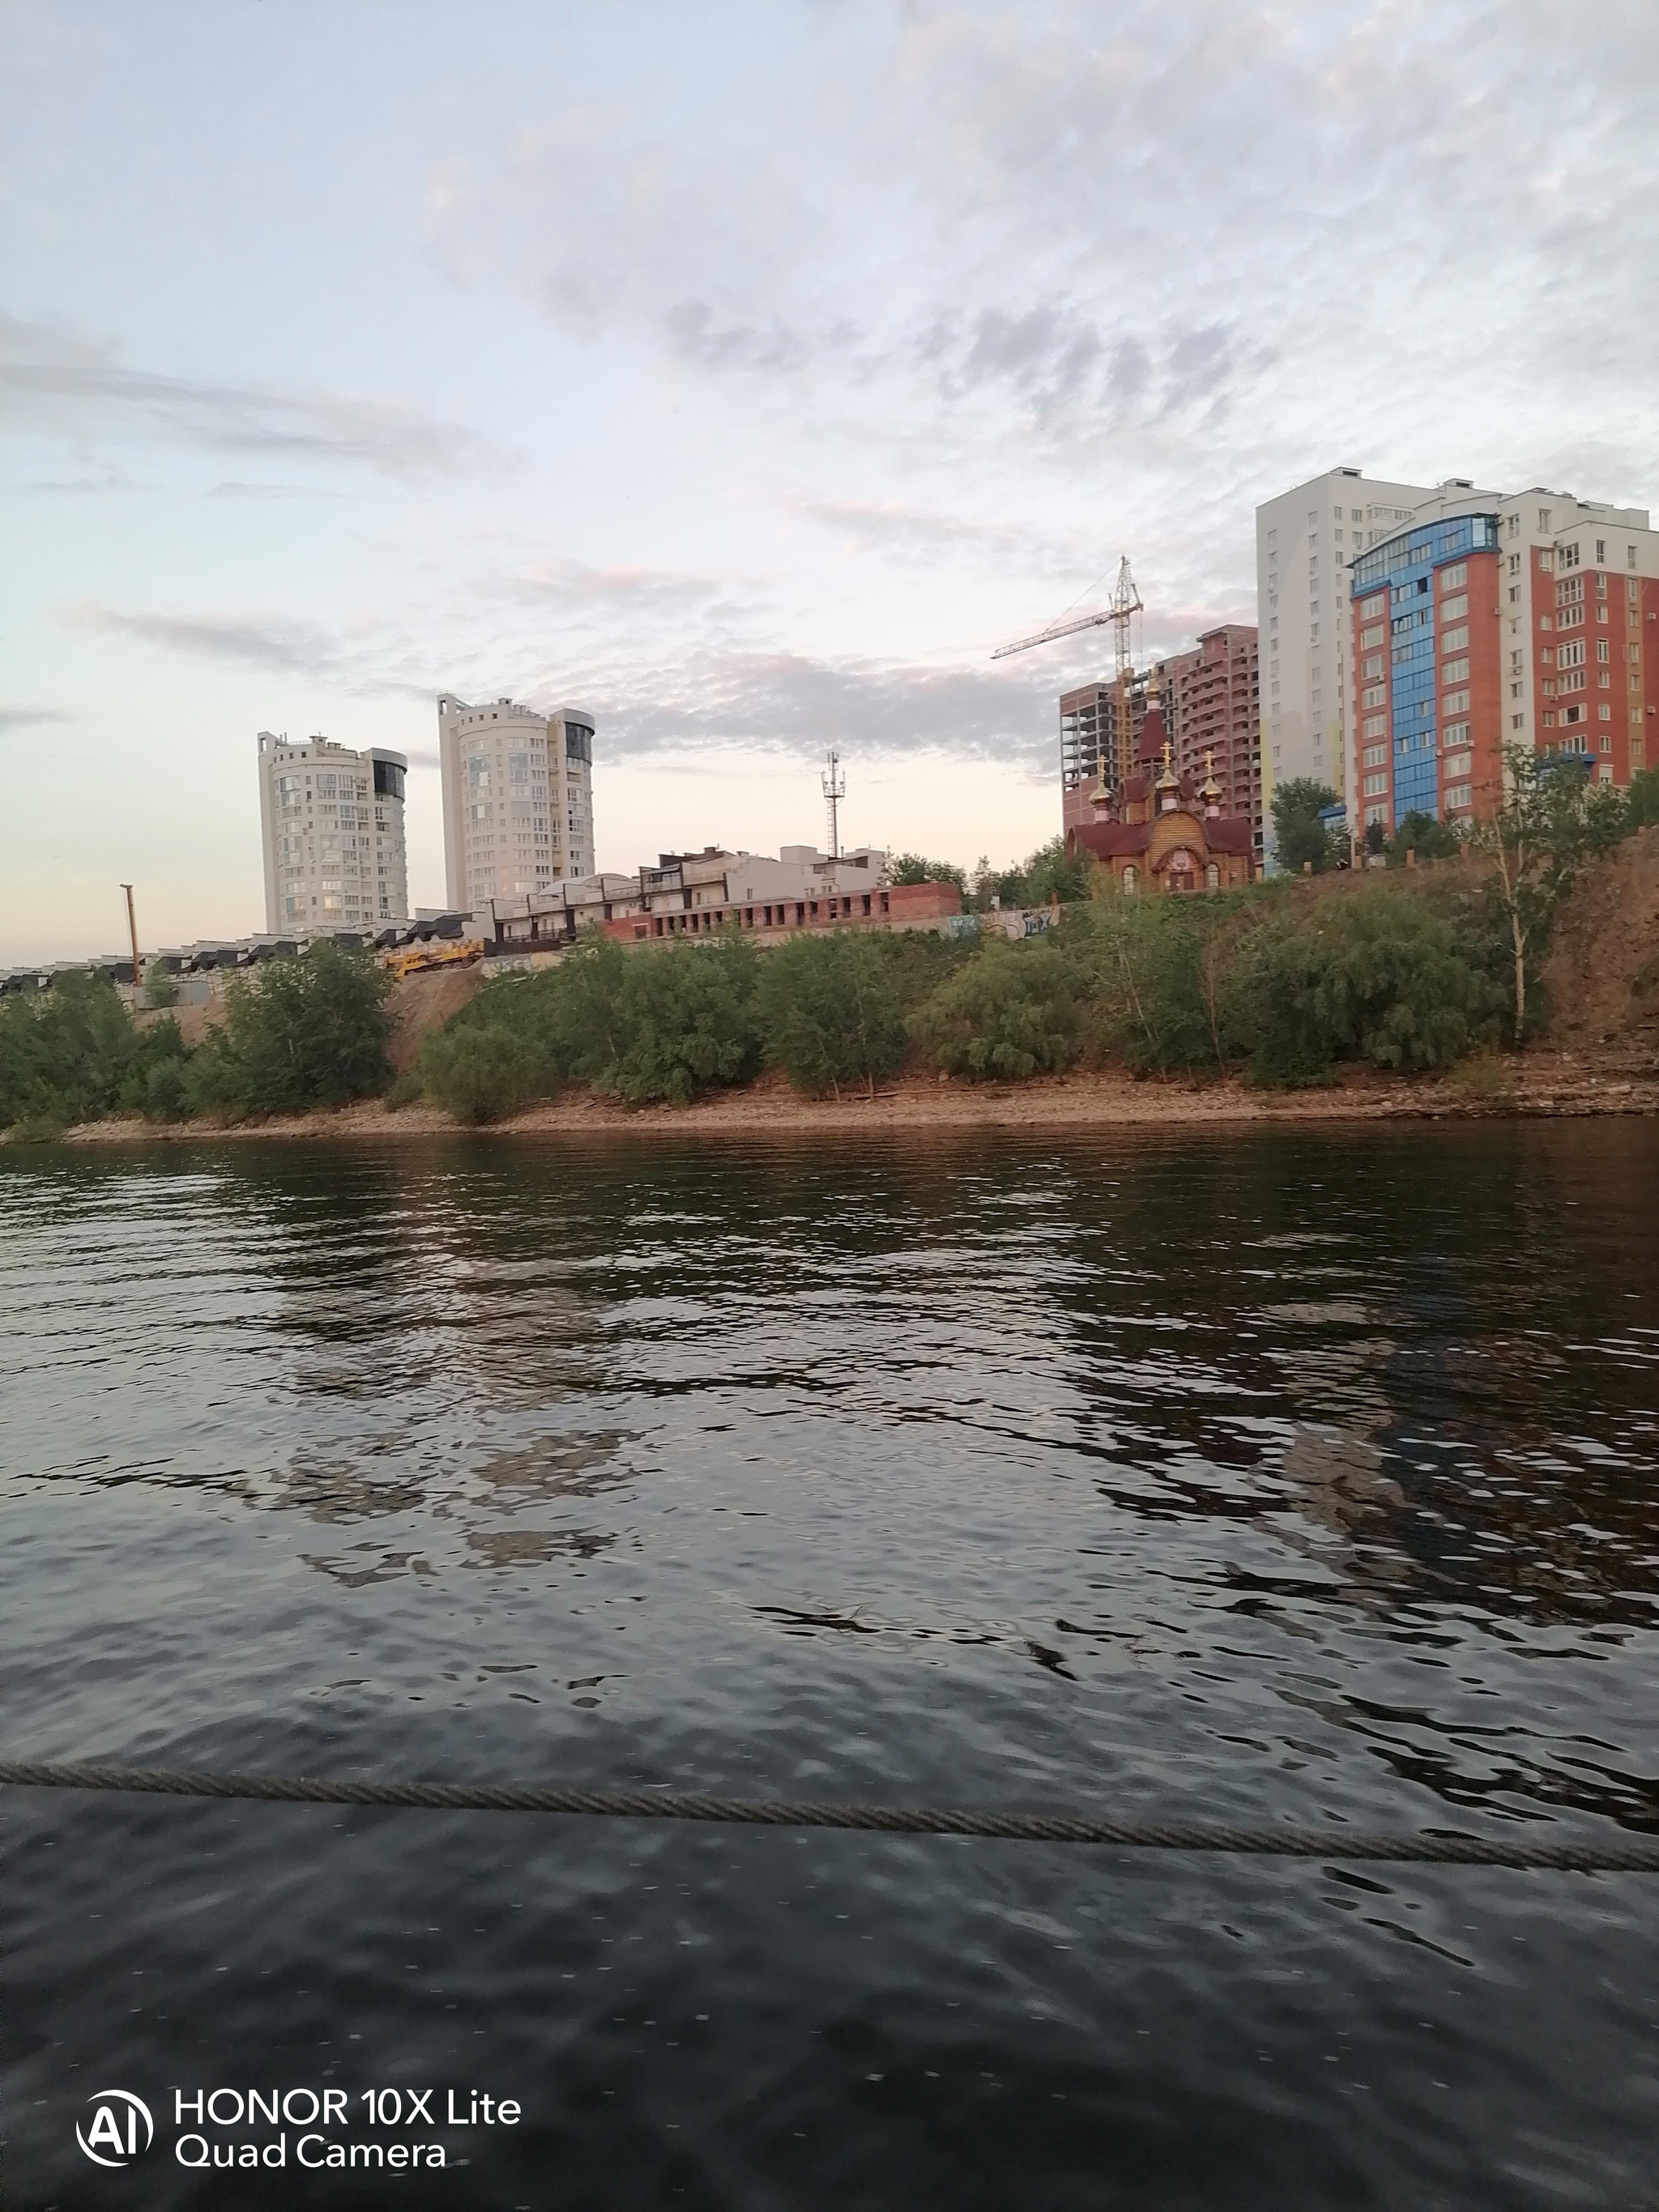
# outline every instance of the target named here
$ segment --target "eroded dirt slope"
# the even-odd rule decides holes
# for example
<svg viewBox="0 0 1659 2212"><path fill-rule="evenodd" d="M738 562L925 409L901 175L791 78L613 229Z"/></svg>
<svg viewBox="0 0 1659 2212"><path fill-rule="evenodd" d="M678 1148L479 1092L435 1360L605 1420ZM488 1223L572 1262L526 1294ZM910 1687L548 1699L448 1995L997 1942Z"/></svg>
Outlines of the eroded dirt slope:
<svg viewBox="0 0 1659 2212"><path fill-rule="evenodd" d="M1543 973L1549 1001L1550 1044L1562 1051L1583 1054L1611 1066L1651 1068L1659 1063L1659 827L1649 826L1625 841L1612 857L1585 877L1558 918L1551 954Z"/></svg>

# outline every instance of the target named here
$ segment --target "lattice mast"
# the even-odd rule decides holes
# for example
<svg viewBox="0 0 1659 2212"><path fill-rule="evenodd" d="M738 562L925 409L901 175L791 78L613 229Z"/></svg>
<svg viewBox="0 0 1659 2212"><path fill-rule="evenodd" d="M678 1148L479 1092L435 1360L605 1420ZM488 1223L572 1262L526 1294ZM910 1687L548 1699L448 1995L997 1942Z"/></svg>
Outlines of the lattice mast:
<svg viewBox="0 0 1659 2212"><path fill-rule="evenodd" d="M830 857L838 860L840 856L838 819L838 808L847 792L845 775L840 766L838 754L831 748L827 756L827 765L821 780L826 805Z"/></svg>

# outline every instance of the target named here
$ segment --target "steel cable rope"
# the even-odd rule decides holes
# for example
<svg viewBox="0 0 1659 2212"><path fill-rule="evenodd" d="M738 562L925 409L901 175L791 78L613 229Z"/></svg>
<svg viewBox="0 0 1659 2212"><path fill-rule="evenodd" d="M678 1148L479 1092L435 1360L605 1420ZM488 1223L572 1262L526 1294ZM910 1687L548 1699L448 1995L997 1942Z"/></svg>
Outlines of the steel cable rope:
<svg viewBox="0 0 1659 2212"><path fill-rule="evenodd" d="M1400 1832L1117 1821L1088 1815L750 1799L654 1790L407 1782L196 1772L95 1765L0 1761L0 1786L153 1794L183 1797L462 1811L478 1810L970 1837L993 1840L1097 1844L1128 1848L1328 1860L1484 1865L1534 1870L1659 1873L1659 1836L1604 1842L1529 1843L1461 1833Z"/></svg>

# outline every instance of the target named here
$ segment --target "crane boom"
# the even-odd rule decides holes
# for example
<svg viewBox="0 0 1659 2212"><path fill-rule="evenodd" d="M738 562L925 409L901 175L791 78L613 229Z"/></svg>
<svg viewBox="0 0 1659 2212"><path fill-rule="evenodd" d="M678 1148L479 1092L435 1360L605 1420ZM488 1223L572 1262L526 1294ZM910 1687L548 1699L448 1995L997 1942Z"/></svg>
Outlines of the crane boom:
<svg viewBox="0 0 1659 2212"><path fill-rule="evenodd" d="M1132 665L1130 624L1133 616L1143 611L1143 603L1136 588L1127 555L1121 557L1117 580L1107 607L1085 615L1060 621L1037 633L995 649L990 657L994 661L1083 630L1110 623L1115 629L1115 660L1120 678Z"/></svg>
<svg viewBox="0 0 1659 2212"><path fill-rule="evenodd" d="M992 660L997 660L1064 636L1112 622L1117 618L1110 609L1105 609L1079 617L1053 624L1040 632L997 648L991 655Z"/></svg>

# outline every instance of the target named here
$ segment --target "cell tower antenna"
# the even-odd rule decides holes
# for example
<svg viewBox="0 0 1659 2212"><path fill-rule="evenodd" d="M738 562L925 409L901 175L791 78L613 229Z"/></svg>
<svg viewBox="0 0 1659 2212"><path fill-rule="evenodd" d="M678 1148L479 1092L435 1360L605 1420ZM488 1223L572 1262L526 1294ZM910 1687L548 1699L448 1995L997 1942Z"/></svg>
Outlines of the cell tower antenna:
<svg viewBox="0 0 1659 2212"><path fill-rule="evenodd" d="M840 767L838 754L831 748L827 756L827 766L821 781L827 809L830 857L836 860L840 856L838 819L838 806L846 795L847 784L844 773Z"/></svg>

